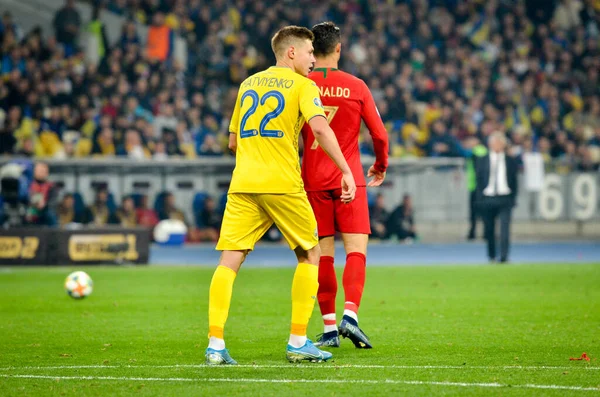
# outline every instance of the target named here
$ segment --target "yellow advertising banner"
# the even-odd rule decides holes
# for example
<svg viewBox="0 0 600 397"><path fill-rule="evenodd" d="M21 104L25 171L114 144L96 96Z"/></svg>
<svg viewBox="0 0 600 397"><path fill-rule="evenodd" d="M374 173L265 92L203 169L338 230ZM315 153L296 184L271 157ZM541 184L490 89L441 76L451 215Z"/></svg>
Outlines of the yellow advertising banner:
<svg viewBox="0 0 600 397"><path fill-rule="evenodd" d="M69 259L75 262L84 261L112 261L119 258L128 261L136 261L139 256L136 247L136 234L117 233L113 234L75 234L70 236L68 246Z"/></svg>

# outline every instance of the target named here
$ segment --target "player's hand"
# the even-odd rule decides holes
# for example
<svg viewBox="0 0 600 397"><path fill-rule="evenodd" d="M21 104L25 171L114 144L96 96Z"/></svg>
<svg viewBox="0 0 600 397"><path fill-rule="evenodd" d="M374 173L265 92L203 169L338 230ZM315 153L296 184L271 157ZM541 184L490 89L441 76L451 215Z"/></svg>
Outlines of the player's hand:
<svg viewBox="0 0 600 397"><path fill-rule="evenodd" d="M228 147L233 155L237 154L236 153L237 147L237 134L231 133L230 132Z"/></svg>
<svg viewBox="0 0 600 397"><path fill-rule="evenodd" d="M386 176L386 172L383 172L377 171L373 165L369 168L367 176L370 177L368 178L373 177L373 179L369 182L367 186L371 187L380 186L383 182L384 181Z"/></svg>
<svg viewBox="0 0 600 397"><path fill-rule="evenodd" d="M343 174L342 179L342 190L341 199L343 203L348 203L354 200L356 192L356 185L352 173L346 173L348 174Z"/></svg>

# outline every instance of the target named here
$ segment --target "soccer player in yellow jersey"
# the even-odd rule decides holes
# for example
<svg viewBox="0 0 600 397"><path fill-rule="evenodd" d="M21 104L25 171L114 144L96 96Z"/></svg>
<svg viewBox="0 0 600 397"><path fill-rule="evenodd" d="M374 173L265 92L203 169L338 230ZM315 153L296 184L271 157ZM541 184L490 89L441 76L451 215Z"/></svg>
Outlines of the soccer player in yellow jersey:
<svg viewBox="0 0 600 397"><path fill-rule="evenodd" d="M305 360L315 362L326 361L332 357L331 353L319 350L306 338L307 327L314 307L318 286L318 266L320 255L316 220L303 187L298 150L298 137L305 120L309 124L319 144L342 172L342 202L352 202L356 189L352 173L340 149L334 133L329 126L321 103L318 88L307 76L315 63L312 41L314 37L310 30L302 27L288 26L278 31L272 39L272 47L277 60L276 65L249 77L241 84L231 121L229 148L236 153L236 164L232 178L219 241L216 248L223 252L211 282L209 296L209 345L205 352L207 365L237 364L225 347L224 328L229 310L234 280L246 256L267 230L275 223L296 255L298 262L292 284L292 308L291 331L287 349L287 359L293 362Z"/></svg>

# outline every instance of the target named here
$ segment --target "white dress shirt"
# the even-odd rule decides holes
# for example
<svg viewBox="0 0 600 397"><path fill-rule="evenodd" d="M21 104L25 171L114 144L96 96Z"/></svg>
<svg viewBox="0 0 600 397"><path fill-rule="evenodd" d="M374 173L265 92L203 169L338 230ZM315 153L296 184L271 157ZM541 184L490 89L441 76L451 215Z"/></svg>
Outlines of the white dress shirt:
<svg viewBox="0 0 600 397"><path fill-rule="evenodd" d="M490 152L489 156L490 160L490 171L488 184L482 193L486 196L501 196L508 195L512 192L508 185L507 180L505 154L503 153Z"/></svg>

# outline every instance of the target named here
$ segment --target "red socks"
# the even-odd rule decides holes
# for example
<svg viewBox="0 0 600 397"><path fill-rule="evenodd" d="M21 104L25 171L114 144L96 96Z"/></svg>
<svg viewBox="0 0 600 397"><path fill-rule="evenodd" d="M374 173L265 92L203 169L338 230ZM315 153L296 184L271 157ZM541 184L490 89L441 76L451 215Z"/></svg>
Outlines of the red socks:
<svg viewBox="0 0 600 397"><path fill-rule="evenodd" d="M335 303L338 286L334 266L334 258L330 256L321 256L319 265L318 276L319 287L317 297L321 312L323 315L335 313ZM333 320L335 326L335 316Z"/></svg>
<svg viewBox="0 0 600 397"><path fill-rule="evenodd" d="M345 309L357 313L359 308L365 284L366 268L366 257L362 253L352 252L347 255L346 264L343 275L343 284L345 292Z"/></svg>
<svg viewBox="0 0 600 397"><path fill-rule="evenodd" d="M345 293L345 310L353 312L355 318L359 308L364 288L366 271L366 258L364 254L353 252L347 255L345 268L343 275L343 285ZM318 279L319 283L319 287L317 297L322 315L336 314L335 303L338 288L334 266L334 258L329 256L322 256L320 259ZM333 321L333 323L324 325L335 325L335 316L332 320L326 319L325 321Z"/></svg>

